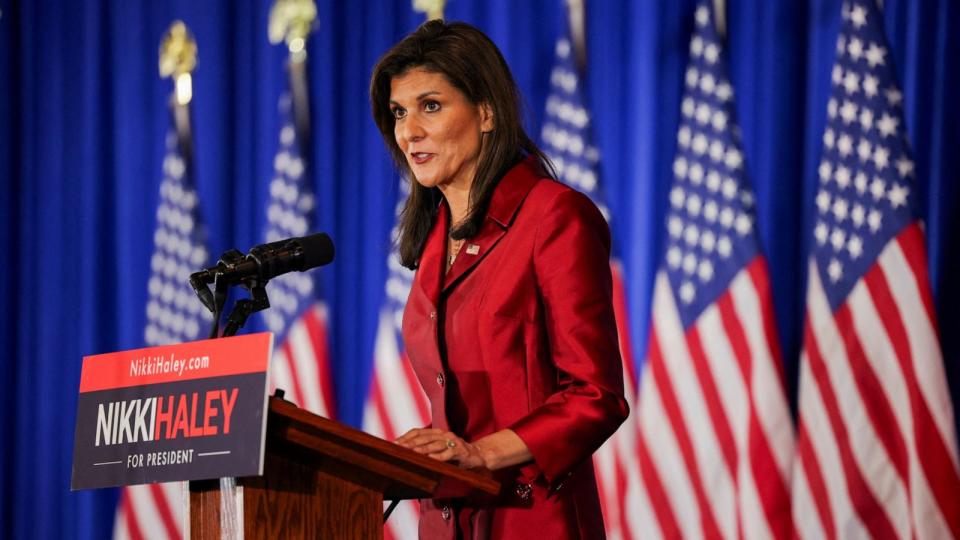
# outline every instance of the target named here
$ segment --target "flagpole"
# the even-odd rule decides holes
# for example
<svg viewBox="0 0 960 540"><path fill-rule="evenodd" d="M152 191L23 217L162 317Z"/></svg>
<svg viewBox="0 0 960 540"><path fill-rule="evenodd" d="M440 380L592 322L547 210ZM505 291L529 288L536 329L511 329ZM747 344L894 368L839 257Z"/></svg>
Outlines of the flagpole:
<svg viewBox="0 0 960 540"><path fill-rule="evenodd" d="M176 133L178 146L187 171L193 171L193 149L192 130L189 105L192 99L192 74L197 64L197 43L183 21L175 20L162 38L159 51L159 71L162 78L171 78L174 83L174 89L170 99L169 105Z"/></svg>
<svg viewBox="0 0 960 540"><path fill-rule="evenodd" d="M585 70L587 62L586 39L586 0L567 0L567 12L571 41L576 67L582 74Z"/></svg>
<svg viewBox="0 0 960 540"><path fill-rule="evenodd" d="M292 104L292 114L301 156L307 156L310 148L310 104L308 79L306 62L307 58L306 42L309 35L316 27L317 9L313 0L277 0L272 7L269 18L268 37L272 44L286 43L289 53L287 66Z"/></svg>
<svg viewBox="0 0 960 540"><path fill-rule="evenodd" d="M412 6L415 12L424 13L426 22L427 21L438 19L444 19L444 10L446 2L445 0L412 0Z"/></svg>
<svg viewBox="0 0 960 540"><path fill-rule="evenodd" d="M713 0L714 15L717 32L721 40L726 40L726 17L725 0Z"/></svg>

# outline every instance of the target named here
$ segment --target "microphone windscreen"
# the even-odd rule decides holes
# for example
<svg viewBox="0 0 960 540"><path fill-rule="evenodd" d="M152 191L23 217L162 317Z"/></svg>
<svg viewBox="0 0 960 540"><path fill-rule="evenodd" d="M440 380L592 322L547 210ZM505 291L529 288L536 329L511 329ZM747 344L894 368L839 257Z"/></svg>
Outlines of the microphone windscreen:
<svg viewBox="0 0 960 540"><path fill-rule="evenodd" d="M302 270L306 270L328 264L333 261L335 252L334 245L330 237L325 233L317 233L311 235L299 238L295 240L303 248L304 266Z"/></svg>

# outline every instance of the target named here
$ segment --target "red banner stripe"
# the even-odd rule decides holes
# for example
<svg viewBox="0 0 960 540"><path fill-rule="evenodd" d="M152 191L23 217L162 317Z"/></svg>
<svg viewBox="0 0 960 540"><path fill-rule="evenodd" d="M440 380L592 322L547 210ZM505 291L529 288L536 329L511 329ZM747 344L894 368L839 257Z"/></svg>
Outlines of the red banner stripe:
<svg viewBox="0 0 960 540"><path fill-rule="evenodd" d="M269 332L248 335L115 352L84 357L80 383L80 393L136 386L267 371L272 336ZM183 360L183 369L152 372L148 369L136 375L131 364L140 365L139 360L147 360L146 366L151 366L151 358L162 358L165 363L171 356L176 361ZM209 360L207 367L201 367L204 356ZM195 367L190 367L191 359L199 360Z"/></svg>

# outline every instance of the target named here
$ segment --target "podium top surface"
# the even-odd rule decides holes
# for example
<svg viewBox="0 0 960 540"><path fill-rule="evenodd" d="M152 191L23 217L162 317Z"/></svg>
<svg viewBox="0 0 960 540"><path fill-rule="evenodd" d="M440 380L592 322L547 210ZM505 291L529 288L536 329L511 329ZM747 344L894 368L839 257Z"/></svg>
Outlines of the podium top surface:
<svg viewBox="0 0 960 540"><path fill-rule="evenodd" d="M305 463L315 463L327 473L383 493L384 499L447 498L475 496L496 496L500 490L500 484L487 469L463 469L452 464L439 461L335 421L316 415L282 399L273 397L269 403L267 452L281 453L294 456Z"/></svg>

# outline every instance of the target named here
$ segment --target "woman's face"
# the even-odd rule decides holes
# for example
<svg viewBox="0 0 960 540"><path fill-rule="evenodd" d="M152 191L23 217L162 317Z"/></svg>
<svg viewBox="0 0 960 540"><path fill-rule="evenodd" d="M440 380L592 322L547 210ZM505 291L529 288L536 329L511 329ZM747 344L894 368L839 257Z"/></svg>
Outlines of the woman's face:
<svg viewBox="0 0 960 540"><path fill-rule="evenodd" d="M482 134L493 128L492 112L489 106L471 104L464 94L450 84L442 74L415 67L391 79L390 107L395 119L395 139L418 183L424 186L445 188L451 186L466 188L472 183L480 155Z"/></svg>

